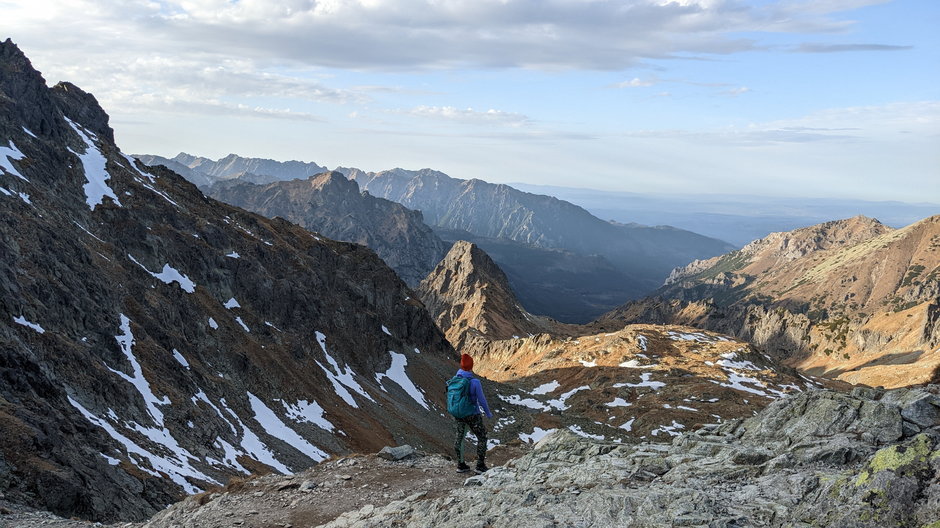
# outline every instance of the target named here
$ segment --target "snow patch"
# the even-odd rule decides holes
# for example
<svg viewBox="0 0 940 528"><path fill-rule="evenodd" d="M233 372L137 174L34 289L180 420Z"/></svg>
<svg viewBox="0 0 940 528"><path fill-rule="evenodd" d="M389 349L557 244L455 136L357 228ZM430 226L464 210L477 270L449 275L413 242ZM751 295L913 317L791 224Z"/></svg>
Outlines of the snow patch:
<svg viewBox="0 0 940 528"><path fill-rule="evenodd" d="M508 403L519 406L522 406L534 409L547 411L551 409L542 403L532 398L523 398L518 395L505 396L497 394L500 399Z"/></svg>
<svg viewBox="0 0 940 528"><path fill-rule="evenodd" d="M111 457L103 453L99 453L99 455L107 461L109 465L118 465L120 462L120 460L116 458Z"/></svg>
<svg viewBox="0 0 940 528"><path fill-rule="evenodd" d="M734 351L721 354L721 359L716 363L721 367L727 369L747 370L756 371L763 370L750 361L734 361L737 359L737 355Z"/></svg>
<svg viewBox="0 0 940 528"><path fill-rule="evenodd" d="M28 321L25 317L21 315L21 316L12 318L14 322L21 325L32 329L38 333L41 334L45 333L45 330L39 324Z"/></svg>
<svg viewBox="0 0 940 528"><path fill-rule="evenodd" d="M258 398L250 392L246 392L256 420L268 434L283 441L313 460L317 462L324 460L328 457L327 453L314 446L288 426L269 408Z"/></svg>
<svg viewBox="0 0 940 528"><path fill-rule="evenodd" d="M616 397L613 401L605 404L605 406L613 408L618 407L627 407L632 405L632 403L627 401L620 397Z"/></svg>
<svg viewBox="0 0 940 528"><path fill-rule="evenodd" d="M195 284L190 279L168 264L165 264L161 272L157 273L152 272L135 258L130 254L128 254L129 259L143 269L149 274L155 278L166 284L170 284L174 282L178 283L181 289L188 293L194 293L195 289Z"/></svg>
<svg viewBox="0 0 940 528"><path fill-rule="evenodd" d="M328 431L332 432L336 427L324 417L325 411L316 401L299 400L294 404L289 404L282 400L282 404L288 417L298 422L308 422Z"/></svg>
<svg viewBox="0 0 940 528"><path fill-rule="evenodd" d="M654 390L657 390L667 385L663 382L651 381L652 372L645 372L641 374L641 382L636 384L626 383L618 383L613 385L614 388L629 387L639 388L640 387L648 387Z"/></svg>
<svg viewBox="0 0 940 528"><path fill-rule="evenodd" d="M236 259L240 258L240 256L237 252L233 251L232 252L224 256L231 258Z"/></svg>
<svg viewBox="0 0 940 528"><path fill-rule="evenodd" d="M170 445L175 445L176 449L171 451L174 455L162 456L152 453L141 447L129 438L119 432L109 423L90 412L70 396L67 396L69 403L74 407L91 423L103 429L115 440L123 446L128 455L128 459L133 461L132 455L136 455L138 459L148 461L153 470L149 469L136 463L139 469L155 477L162 478L167 476L187 493L191 494L198 493L201 489L190 483L186 478L190 478L216 484L220 483L192 467L188 459L196 459L192 454L181 448L173 441Z"/></svg>
<svg viewBox="0 0 940 528"><path fill-rule="evenodd" d="M347 387L358 393L370 401L375 401L354 379L355 372L348 365L341 369L335 359L327 352L325 335L318 331L315 333L316 339L322 350L326 360L332 368L332 371L316 360L317 365L323 370L332 384L336 393L349 405L354 408L358 408L358 405L347 389Z"/></svg>
<svg viewBox="0 0 940 528"><path fill-rule="evenodd" d="M634 368L638 369L645 368L651 368L657 366L654 364L644 365L639 363L638 359L630 359L619 364L619 367L626 368Z"/></svg>
<svg viewBox="0 0 940 528"><path fill-rule="evenodd" d="M558 399L547 401L548 405L555 408L559 410L564 410L569 409L565 401L578 392L589 389L589 386L581 386L562 394Z"/></svg>
<svg viewBox="0 0 940 528"><path fill-rule="evenodd" d="M0 169L21 179L28 182L29 180L22 175L12 164L12 161L19 161L25 157L12 141L8 142L9 147L5 146L0 146Z"/></svg>
<svg viewBox="0 0 940 528"><path fill-rule="evenodd" d="M235 298L233 297L228 300L224 305L225 308L230 309L236 308L240 308L241 306Z"/></svg>
<svg viewBox="0 0 940 528"><path fill-rule="evenodd" d="M236 322L247 332L250 333L250 329L249 328L243 321L240 316L235 318Z"/></svg>
<svg viewBox="0 0 940 528"><path fill-rule="evenodd" d="M632 426L636 419L637 418L633 417L623 424L618 427L628 432L632 431Z"/></svg>
<svg viewBox="0 0 940 528"><path fill-rule="evenodd" d="M596 359L592 361L588 361L580 359L578 360L582 365L583 366L589 368L594 367L598 366L597 365Z"/></svg>
<svg viewBox="0 0 940 528"><path fill-rule="evenodd" d="M208 318L208 323L211 328L213 329L217 329L220 327L219 326L215 320L211 317Z"/></svg>
<svg viewBox="0 0 940 528"><path fill-rule="evenodd" d="M590 439L602 441L606 439L604 435L597 435L588 433L584 431L577 425L570 425L568 428L569 430L579 436Z"/></svg>
<svg viewBox="0 0 940 528"><path fill-rule="evenodd" d="M106 170L106 158L94 143L92 138L80 129L78 125L66 118L73 129L81 138L86 145L85 154L80 154L70 149L68 150L80 158L87 183L83 187L86 197L86 202L90 209L94 210L97 205L101 204L105 196L110 197L118 207L122 205L113 190L108 186L107 182L111 177Z"/></svg>
<svg viewBox="0 0 940 528"><path fill-rule="evenodd" d="M388 351L392 359L390 367L384 374L380 373L376 373L376 379L381 385L383 378L389 378L400 386L410 396L420 405L427 410L429 410L426 400L421 392L409 378L405 369L407 365L407 358L402 354L391 351Z"/></svg>
<svg viewBox="0 0 940 528"><path fill-rule="evenodd" d="M188 362L176 348L172 349L172 350L174 358L183 366L189 370L190 366Z"/></svg>
<svg viewBox="0 0 940 528"><path fill-rule="evenodd" d="M381 328L384 333L391 336L392 335L391 333L386 326L382 325Z"/></svg>
<svg viewBox="0 0 940 528"><path fill-rule="evenodd" d="M241 447L254 459L273 468L278 471L284 474L290 474L291 472L285 465L278 460L271 451L260 439L255 433L245 426L234 412L228 407L224 398L219 401L222 406L234 419L242 430L242 439L240 443Z"/></svg>
<svg viewBox="0 0 940 528"><path fill-rule="evenodd" d="M528 434L524 433L520 433L519 437L523 442L532 443L537 443L546 436L556 431L558 429L550 429L546 430L538 427L535 427L532 433Z"/></svg>
<svg viewBox="0 0 940 528"><path fill-rule="evenodd" d="M130 320L124 314L120 314L122 335L114 336L132 368L132 376L121 371L113 369L108 365L108 369L126 381L134 385L144 400L148 412L156 424L163 428L164 425L163 414L156 405L167 405L171 403L168 397L157 398L143 374L142 367L133 353L132 348L135 341L130 326Z"/></svg>
<svg viewBox="0 0 940 528"><path fill-rule="evenodd" d="M686 429L684 425L675 421L672 421L671 425L664 425L658 428L651 431L650 434L653 436L657 436L661 433L665 433L671 436L679 436L681 433L677 430Z"/></svg>
<svg viewBox="0 0 940 528"><path fill-rule="evenodd" d="M550 393L556 390L560 385L558 381L554 380L553 381L543 384L537 387L530 392L530 394L535 395L541 395Z"/></svg>

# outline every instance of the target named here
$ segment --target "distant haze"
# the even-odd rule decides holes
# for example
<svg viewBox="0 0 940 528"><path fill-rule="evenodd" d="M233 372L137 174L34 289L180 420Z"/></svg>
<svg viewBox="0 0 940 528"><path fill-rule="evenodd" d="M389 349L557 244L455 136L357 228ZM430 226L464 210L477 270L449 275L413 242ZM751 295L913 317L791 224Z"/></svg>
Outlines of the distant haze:
<svg viewBox="0 0 940 528"><path fill-rule="evenodd" d="M511 183L513 187L532 193L549 194L583 207L599 218L626 223L633 222L649 225L671 225L723 240L739 247L773 232L788 231L833 220L848 218L859 214L874 218L891 227L899 228L940 213L940 203L914 203L815 198L775 198L741 195L701 194L694 195L686 194L665 195L613 192L590 189Z"/></svg>

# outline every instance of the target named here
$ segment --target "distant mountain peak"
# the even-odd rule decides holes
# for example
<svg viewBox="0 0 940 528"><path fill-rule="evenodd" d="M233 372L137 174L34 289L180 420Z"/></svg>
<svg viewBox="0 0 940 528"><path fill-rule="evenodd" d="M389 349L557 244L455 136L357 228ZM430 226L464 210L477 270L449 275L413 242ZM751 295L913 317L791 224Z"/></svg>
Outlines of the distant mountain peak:
<svg viewBox="0 0 940 528"><path fill-rule="evenodd" d="M488 339L507 339L517 336L543 332L555 322L550 319L531 315L522 308L511 288L505 274L487 254L475 244L465 241L457 241L439 264L418 287L418 293L430 313L451 343L459 349L467 339L476 336L484 336Z"/></svg>

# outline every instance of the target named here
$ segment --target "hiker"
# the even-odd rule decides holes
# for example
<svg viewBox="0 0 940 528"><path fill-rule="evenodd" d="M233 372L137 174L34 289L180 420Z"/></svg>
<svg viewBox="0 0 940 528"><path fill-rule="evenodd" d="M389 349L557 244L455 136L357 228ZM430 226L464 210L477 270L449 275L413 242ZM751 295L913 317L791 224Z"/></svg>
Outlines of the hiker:
<svg viewBox="0 0 940 528"><path fill-rule="evenodd" d="M475 470L478 474L488 470L485 461L487 446L487 431L482 419L481 408L488 418L493 418L483 393L481 381L473 376L473 358L467 354L462 354L460 362L460 368L452 379L447 382L447 388L448 410L455 419L455 429L456 433L455 450L458 458L457 473L463 473L470 470L464 459L464 440L468 427L477 438L477 460Z"/></svg>

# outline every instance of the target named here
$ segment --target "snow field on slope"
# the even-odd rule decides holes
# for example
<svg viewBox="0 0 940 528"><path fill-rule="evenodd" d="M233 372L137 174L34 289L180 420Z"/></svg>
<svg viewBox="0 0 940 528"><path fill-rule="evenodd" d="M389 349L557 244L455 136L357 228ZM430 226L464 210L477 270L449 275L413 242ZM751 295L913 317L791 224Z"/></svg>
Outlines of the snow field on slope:
<svg viewBox="0 0 940 528"><path fill-rule="evenodd" d="M87 147L84 155L68 149L80 159L87 182L83 187L86 197L86 202L90 209L94 210L96 206L102 203L105 196L110 197L118 207L122 205L112 189L108 186L107 181L111 178L106 169L106 158L94 143L93 139L80 128L77 124L66 118L71 127L80 137Z"/></svg>
<svg viewBox="0 0 940 528"><path fill-rule="evenodd" d="M247 392L248 400L255 415L254 418L268 435L280 439L316 462L320 462L328 457L327 453L314 446L278 418L276 414L251 392Z"/></svg>
<svg viewBox="0 0 940 528"><path fill-rule="evenodd" d="M651 381L652 373L650 372L645 372L641 374L641 382L636 384L628 383L618 383L613 385L614 388L631 387L637 388L642 387L646 387L657 390L667 385L663 382Z"/></svg>
<svg viewBox="0 0 940 528"><path fill-rule="evenodd" d="M316 339L322 350L327 361L333 370L327 369L320 361L315 361L320 368L324 371L334 388L334 391L349 405L354 408L358 408L358 405L353 397L346 388L351 389L371 401L375 401L354 379L355 372L347 365L341 370L335 359L328 353L326 345L326 336L320 332L315 332Z"/></svg>
<svg viewBox="0 0 940 528"><path fill-rule="evenodd" d="M376 380L381 384L385 378L390 379L397 384L420 405L425 409L429 411L429 407L422 392L413 383L408 376L405 368L407 365L407 358L402 354L390 351L391 359L391 364L388 370L384 373L377 373L375 376Z"/></svg>
<svg viewBox="0 0 940 528"><path fill-rule="evenodd" d="M21 315L21 316L12 318L14 322L20 325L30 328L40 334L46 333L45 332L44 328L38 324L28 321L25 317Z"/></svg>
<svg viewBox="0 0 940 528"><path fill-rule="evenodd" d="M295 404L290 404L285 401L281 402L288 417L298 422L308 422L330 432L334 431L335 427L331 422L324 418L325 410L315 401L298 400Z"/></svg>
<svg viewBox="0 0 940 528"><path fill-rule="evenodd" d="M128 253L128 258L153 277L166 284L177 283L181 289L188 293L194 293L195 289L195 284L190 279L166 263L160 273L154 273L141 263L132 255Z"/></svg>
<svg viewBox="0 0 940 528"><path fill-rule="evenodd" d="M12 141L9 141L3 145L9 145L9 147L5 146L0 146L0 169L21 179L28 182L29 180L22 175L12 164L10 160L19 161L25 157Z"/></svg>

